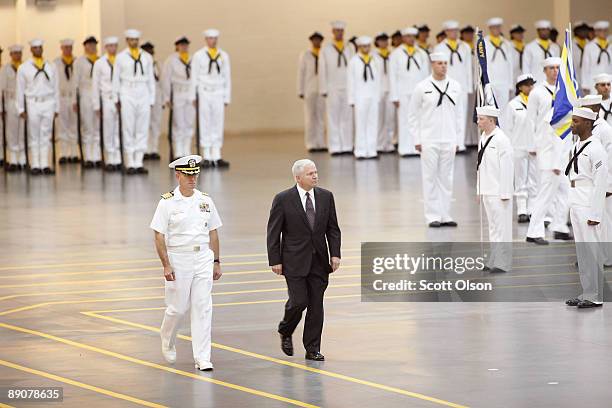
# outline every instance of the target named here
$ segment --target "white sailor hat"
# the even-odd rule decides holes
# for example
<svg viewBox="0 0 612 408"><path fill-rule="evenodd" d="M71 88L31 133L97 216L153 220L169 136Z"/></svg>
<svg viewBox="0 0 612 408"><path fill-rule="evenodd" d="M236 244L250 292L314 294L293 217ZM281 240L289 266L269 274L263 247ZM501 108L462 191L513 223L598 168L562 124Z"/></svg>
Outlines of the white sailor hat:
<svg viewBox="0 0 612 408"><path fill-rule="evenodd" d="M443 22L442 26L443 30L448 30L459 29L459 22L458 22L454 20L449 20L444 22Z"/></svg>
<svg viewBox="0 0 612 408"><path fill-rule="evenodd" d="M585 95L584 97L579 99L580 107L587 106L600 105L603 99L602 95L595 94Z"/></svg>
<svg viewBox="0 0 612 408"><path fill-rule="evenodd" d="M401 30L401 34L404 36L410 35L417 36L419 31L418 28L414 27L407 27Z"/></svg>
<svg viewBox="0 0 612 408"><path fill-rule="evenodd" d="M129 29L124 32L125 38L132 39L140 39L141 36L141 32L135 29Z"/></svg>
<svg viewBox="0 0 612 408"><path fill-rule="evenodd" d="M551 29L552 27L552 25L550 21L548 20L539 20L534 23L536 29Z"/></svg>
<svg viewBox="0 0 612 408"><path fill-rule="evenodd" d="M487 22L487 26L491 27L492 26L498 26L503 24L504 22L502 18L498 17L492 17L494 18L490 18Z"/></svg>
<svg viewBox="0 0 612 408"><path fill-rule="evenodd" d="M38 47L43 46L44 42L43 40L39 39L32 39L29 43L30 46L33 47Z"/></svg>
<svg viewBox="0 0 612 408"><path fill-rule="evenodd" d="M562 62L561 58L559 57L549 57L544 60L543 59L542 65L543 67L560 66Z"/></svg>
<svg viewBox="0 0 612 408"><path fill-rule="evenodd" d="M612 81L612 76L608 74L604 73L601 73L593 77L594 84L611 83Z"/></svg>
<svg viewBox="0 0 612 408"><path fill-rule="evenodd" d="M10 53L15 52L22 52L23 48L24 47L18 44L14 44L9 47L9 51Z"/></svg>
<svg viewBox="0 0 612 408"><path fill-rule="evenodd" d="M108 36L110 37L106 37L103 42L104 42L105 47L107 45L114 45L118 44L118 38L114 36Z"/></svg>
<svg viewBox="0 0 612 408"><path fill-rule="evenodd" d="M356 45L359 46L366 46L371 44L372 42L372 38L368 36L359 36L356 40Z"/></svg>
<svg viewBox="0 0 612 408"><path fill-rule="evenodd" d="M591 110L591 109L580 107L574 107L572 111L572 116L576 116L584 118L590 120L595 121L597 118L597 113Z"/></svg>
<svg viewBox="0 0 612 408"><path fill-rule="evenodd" d="M330 24L333 29L345 29L347 24L346 23L346 22L339 20L333 20L335 21L331 21Z"/></svg>
<svg viewBox="0 0 612 408"><path fill-rule="evenodd" d="M517 77L516 83L517 85L525 81L531 80L532 84L536 82L534 78L531 74L527 73L526 74L522 74Z"/></svg>
<svg viewBox="0 0 612 408"><path fill-rule="evenodd" d="M447 62L449 61L449 57L446 54L439 52L435 53L431 53L430 55L430 58L431 62Z"/></svg>
<svg viewBox="0 0 612 408"><path fill-rule="evenodd" d="M476 109L477 115L482 116L496 117L496 118L500 116L500 110L494 106L493 106L487 105L489 106L485 106L477 107Z"/></svg>
<svg viewBox="0 0 612 408"><path fill-rule="evenodd" d="M212 28L204 31L203 34L205 38L215 38L219 37L220 33L219 30Z"/></svg>
<svg viewBox="0 0 612 408"><path fill-rule="evenodd" d="M198 174L200 173L200 167L199 165L202 160L202 157L198 155L188 155L175 160L169 164L169 168L171 168L175 170L189 175Z"/></svg>
<svg viewBox="0 0 612 408"><path fill-rule="evenodd" d="M593 28L596 30L605 30L609 28L610 24L609 22L604 20L599 20L601 21L598 21L593 24Z"/></svg>
<svg viewBox="0 0 612 408"><path fill-rule="evenodd" d="M65 38L65 39L60 40L60 45L63 46L72 46L74 44L74 40L69 38Z"/></svg>

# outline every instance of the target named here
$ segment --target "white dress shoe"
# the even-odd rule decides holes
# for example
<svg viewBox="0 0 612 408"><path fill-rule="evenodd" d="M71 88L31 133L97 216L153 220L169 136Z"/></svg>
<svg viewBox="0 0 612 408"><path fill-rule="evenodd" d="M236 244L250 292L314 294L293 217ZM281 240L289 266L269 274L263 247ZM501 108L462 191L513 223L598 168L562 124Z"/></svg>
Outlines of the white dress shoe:
<svg viewBox="0 0 612 408"><path fill-rule="evenodd" d="M162 343L162 353L164 358L168 363L172 364L176 362L176 347L167 347Z"/></svg>

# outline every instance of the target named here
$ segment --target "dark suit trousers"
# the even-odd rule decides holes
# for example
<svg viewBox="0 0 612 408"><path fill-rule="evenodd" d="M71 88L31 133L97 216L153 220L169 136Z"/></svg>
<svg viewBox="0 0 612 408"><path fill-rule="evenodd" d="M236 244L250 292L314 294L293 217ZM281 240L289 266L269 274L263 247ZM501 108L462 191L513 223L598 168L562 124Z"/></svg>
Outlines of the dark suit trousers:
<svg viewBox="0 0 612 408"><path fill-rule="evenodd" d="M304 326L303 337L303 343L307 352L320 352L321 337L323 326L324 316L323 303L324 293L328 285L328 275L326 266L322 264L318 257L313 254L311 266L308 276L302 277L285 277L288 288L289 299L286 303L284 316L279 325L278 332L286 336L291 336L301 319L303 310L307 309Z"/></svg>

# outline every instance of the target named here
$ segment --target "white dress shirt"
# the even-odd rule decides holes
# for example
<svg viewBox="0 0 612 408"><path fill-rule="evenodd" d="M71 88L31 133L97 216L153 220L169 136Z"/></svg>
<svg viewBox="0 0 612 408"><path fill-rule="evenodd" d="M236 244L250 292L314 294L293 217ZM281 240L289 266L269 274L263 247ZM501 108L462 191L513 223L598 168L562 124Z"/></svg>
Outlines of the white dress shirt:
<svg viewBox="0 0 612 408"><path fill-rule="evenodd" d="M316 213L316 210L314 189L314 188L308 191L307 191L302 188L297 184L296 185L297 189L300 196L301 201L304 211L306 211L306 193L308 192L312 202L314 208Z"/></svg>

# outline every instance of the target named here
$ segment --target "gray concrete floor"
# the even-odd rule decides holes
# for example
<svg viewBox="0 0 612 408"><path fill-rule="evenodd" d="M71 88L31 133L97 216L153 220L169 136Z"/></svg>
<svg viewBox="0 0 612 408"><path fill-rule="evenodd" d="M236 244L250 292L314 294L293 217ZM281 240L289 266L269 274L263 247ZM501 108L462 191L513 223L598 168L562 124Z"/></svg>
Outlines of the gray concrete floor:
<svg viewBox="0 0 612 408"><path fill-rule="evenodd" d="M95 170L82 173L74 164L61 168L55 177L29 178L20 173L0 176L0 386L63 386L65 407L173 406L178 407L274 407L279 406L378 407L545 407L610 406L611 393L607 368L612 366L612 316L607 307L583 312L567 308L561 303L360 303L359 248L360 241L479 241L479 210L474 195L475 154L457 157L453 210L459 229L432 231L425 227L422 212L419 160L386 155L378 161L355 161L349 156L333 158L323 153L309 155L318 165L322 186L334 191L343 235L343 268L331 277L326 302L326 319L322 350L328 360L323 363L305 363L300 343L301 326L294 337L296 356L290 358L281 353L275 329L286 297L284 282L268 270L265 255L265 225L273 194L291 185L291 162L304 156L300 135L253 135L228 138L225 155L232 165L229 171L206 171L200 177L200 188L213 196L225 224L221 232L224 277L214 287L213 361L216 371L202 374L193 368L187 326L178 345L178 361L173 367L165 363L159 351L158 328L163 314L163 284L148 225L160 194L174 188L173 176L163 161L148 163L149 176L124 177ZM526 227L516 225L515 239L523 239ZM15 401L9 406L36 406Z"/></svg>

